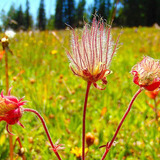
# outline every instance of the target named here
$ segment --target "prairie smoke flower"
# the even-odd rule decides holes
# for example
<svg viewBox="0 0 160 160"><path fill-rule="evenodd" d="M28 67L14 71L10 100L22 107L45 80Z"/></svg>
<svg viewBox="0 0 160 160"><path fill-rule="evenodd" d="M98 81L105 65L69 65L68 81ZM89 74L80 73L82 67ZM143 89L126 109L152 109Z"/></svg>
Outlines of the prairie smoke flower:
<svg viewBox="0 0 160 160"><path fill-rule="evenodd" d="M17 123L19 125L23 127L23 126L19 121L22 116L23 112L23 108L20 106L23 106L26 102L27 101L22 101L23 98L22 97L19 101L15 96L13 96L9 93L11 93L11 88L8 92L8 95L6 96L3 95L3 91L1 92L0 101L0 121L2 121L3 120L7 122L7 124L6 128L9 133L12 134L8 129L8 125L13 125Z"/></svg>
<svg viewBox="0 0 160 160"><path fill-rule="evenodd" d="M14 135L9 131L8 126L9 125L13 125L17 123L19 125L23 127L24 127L19 121L22 116L23 112L31 112L37 115L41 121L46 133L53 150L59 160L61 160L61 159L57 151L61 149L64 149L63 144L58 144L59 142L58 140L55 144L55 146L52 141L48 130L44 120L40 114L36 111L32 109L26 108L21 107L24 105L25 105L26 101L22 101L23 99L22 97L19 101L15 96L10 95L11 89L9 89L7 97L3 95L3 91L1 92L0 101L0 121L4 120L5 121L7 122L6 128L9 134Z"/></svg>
<svg viewBox="0 0 160 160"><path fill-rule="evenodd" d="M141 87L145 88L147 90L152 91L160 87L160 65L159 60L154 60L153 58L146 56L148 57L144 57L143 60L134 66L133 67L131 73L134 75L133 82Z"/></svg>
<svg viewBox="0 0 160 160"><path fill-rule="evenodd" d="M71 53L67 51L67 55L70 61L70 67L74 74L81 77L88 82L91 82L96 88L101 89L103 89L96 84L96 82L101 79L103 84L107 84L106 76L112 72L109 69L110 64L113 56L116 51L117 45L119 38L118 38L116 43L113 42L111 32L111 27L109 26L106 27L103 21L101 20L97 22L95 17L94 17L91 28L88 27L88 24L85 24L85 25L82 32L82 36L80 40L79 40L78 36L76 36L74 29L72 33L71 46L72 50Z"/></svg>

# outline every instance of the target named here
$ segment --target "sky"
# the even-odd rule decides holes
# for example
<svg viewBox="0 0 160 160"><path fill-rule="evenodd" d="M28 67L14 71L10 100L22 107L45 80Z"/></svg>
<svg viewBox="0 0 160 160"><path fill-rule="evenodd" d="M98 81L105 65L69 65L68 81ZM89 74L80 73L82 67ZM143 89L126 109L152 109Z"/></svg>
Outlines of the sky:
<svg viewBox="0 0 160 160"><path fill-rule="evenodd" d="M3 8L6 14L13 3L16 9L19 8L20 5L22 5L23 12L25 10L26 0L0 0L0 10L1 12ZM46 17L49 18L51 14L54 14L55 13L56 1L57 0L44 0L45 4ZM29 0L30 8L30 13L33 17L33 20L36 20L37 15L40 2L40 0ZM94 4L94 0L86 0L86 8L87 8L93 4ZM75 0L76 4L80 1L79 0ZM1 21L0 19L0 23L1 25Z"/></svg>

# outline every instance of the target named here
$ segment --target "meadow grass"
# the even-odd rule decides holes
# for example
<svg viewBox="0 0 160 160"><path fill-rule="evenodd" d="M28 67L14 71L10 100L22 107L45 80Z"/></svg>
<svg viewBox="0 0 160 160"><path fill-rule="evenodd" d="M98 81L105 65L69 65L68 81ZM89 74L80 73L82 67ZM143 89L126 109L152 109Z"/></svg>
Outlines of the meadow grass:
<svg viewBox="0 0 160 160"><path fill-rule="evenodd" d="M73 75L69 67L69 63L65 51L66 49L70 49L70 31L55 31L57 37L50 32L36 32L31 34L27 33L17 33L15 38L10 41L10 47L14 54L13 57L9 52L9 74L10 86L13 86L12 94L18 97L24 96L28 102L26 107L35 109L44 117L54 143L60 138L60 143L65 144L65 149L59 152L64 160L76 160L76 156L71 152L72 148L81 147L82 111L86 86L86 82L80 78ZM140 28L122 28L124 29L115 28L112 30L113 38L116 38L121 30L123 33L120 38L119 48L115 57L114 56L110 69L114 72L107 77L108 83L105 91L99 91L92 86L89 95L86 119L86 132L92 132L95 137L95 142L89 149L87 156L87 160L99 160L103 155L105 148L99 149L99 146L103 145L110 141L132 97L139 88L132 81L132 77L130 72L133 65L142 60L143 56L147 55L158 60L160 53L160 30L153 28L138 27ZM146 102L154 104L153 100L148 98L143 91L136 100L116 139L117 143L115 147L114 145L105 159L108 160L156 160L160 158L159 147L160 149L160 127L155 120L155 112L148 106ZM13 132L17 135L13 137L14 141L19 136L25 149L25 155L28 160L47 160L56 159L53 151L49 149L46 136L39 120L36 116L31 113L24 113L21 121L25 128L25 130L17 125L13 125ZM0 122L0 159L5 160L9 158L9 145L8 134L5 129L5 122ZM0 91L5 89L5 63L3 58L0 62ZM17 156L19 147L17 142L14 152Z"/></svg>

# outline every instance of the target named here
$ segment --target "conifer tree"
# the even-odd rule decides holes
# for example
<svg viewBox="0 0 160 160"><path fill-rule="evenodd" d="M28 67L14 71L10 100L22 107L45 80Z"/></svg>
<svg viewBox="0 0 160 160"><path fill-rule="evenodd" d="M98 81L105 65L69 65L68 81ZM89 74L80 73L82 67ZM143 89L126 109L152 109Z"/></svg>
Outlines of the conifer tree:
<svg viewBox="0 0 160 160"><path fill-rule="evenodd" d="M149 26L153 25L154 23L158 22L158 19L160 19L160 16L159 18L157 14L158 12L158 2L159 1L155 0L148 1L150 0L147 1L146 12L146 25ZM160 3L159 4L160 6ZM159 8L160 10L160 7Z"/></svg>
<svg viewBox="0 0 160 160"><path fill-rule="evenodd" d="M102 16L100 17L106 18L106 4L105 0L100 0L100 2L98 10L98 15Z"/></svg>
<svg viewBox="0 0 160 160"><path fill-rule="evenodd" d="M17 16L15 7L13 6L15 5L11 5L11 6L8 12L7 17L8 17L7 22L8 20L7 25L7 29L8 27L13 29L15 29L13 30L17 29L17 24L18 24L16 20L17 20Z"/></svg>
<svg viewBox="0 0 160 160"><path fill-rule="evenodd" d="M41 0L40 3L39 9L38 12L38 28L41 30L45 30L46 26L46 20L45 9L44 0Z"/></svg>
<svg viewBox="0 0 160 160"><path fill-rule="evenodd" d="M24 22L24 15L22 10L22 6L20 5L18 10L17 11L17 17L18 29L20 28L24 28L25 23Z"/></svg>
<svg viewBox="0 0 160 160"><path fill-rule="evenodd" d="M53 30L55 26L55 16L54 15L50 15L50 17L47 21L46 29L47 28L49 30Z"/></svg>
<svg viewBox="0 0 160 160"><path fill-rule="evenodd" d="M65 23L66 23L72 26L73 28L75 24L75 1L73 0L64 0L65 2L64 6L65 4Z"/></svg>
<svg viewBox="0 0 160 160"><path fill-rule="evenodd" d="M26 5L25 18L25 27L28 31L29 27L31 27L30 17L29 10L30 9L29 6L29 0L26 0Z"/></svg>
<svg viewBox="0 0 160 160"><path fill-rule="evenodd" d="M3 28L6 30L9 22L8 19L8 18L3 8L2 11L0 13L0 17L2 21L3 24L2 27Z"/></svg>
<svg viewBox="0 0 160 160"><path fill-rule="evenodd" d="M64 17L64 0L58 0L56 1L56 5L55 20L55 28L57 29L61 29L65 28Z"/></svg>
<svg viewBox="0 0 160 160"><path fill-rule="evenodd" d="M93 5L91 20L93 17L93 15L96 14L94 13L98 11L100 4L99 5L99 0L94 0L94 7Z"/></svg>
<svg viewBox="0 0 160 160"><path fill-rule="evenodd" d="M94 0L94 5L92 13L92 17L90 18L93 18L93 15L96 13L105 19L109 19L110 14L109 16L109 14L111 9L111 0Z"/></svg>
<svg viewBox="0 0 160 160"><path fill-rule="evenodd" d="M125 25L130 27L133 26L140 26L138 25L146 26L150 26L156 23L160 24L160 1L158 0L121 0L123 7L119 16L119 20L122 25Z"/></svg>
<svg viewBox="0 0 160 160"><path fill-rule="evenodd" d="M106 12L107 20L110 16L111 4L111 0L107 0L106 5L107 5Z"/></svg>
<svg viewBox="0 0 160 160"><path fill-rule="evenodd" d="M80 0L76 9L76 13L75 17L76 21L76 26L81 27L83 26L83 21L85 9L86 0Z"/></svg>

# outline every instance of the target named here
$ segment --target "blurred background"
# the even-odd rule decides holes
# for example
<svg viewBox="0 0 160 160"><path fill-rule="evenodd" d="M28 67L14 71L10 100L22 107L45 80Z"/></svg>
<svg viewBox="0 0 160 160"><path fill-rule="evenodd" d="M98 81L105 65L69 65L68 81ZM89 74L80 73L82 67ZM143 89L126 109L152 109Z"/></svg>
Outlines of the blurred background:
<svg viewBox="0 0 160 160"><path fill-rule="evenodd" d="M160 24L160 0L119 0L121 1L113 0L33 0L35 1L27 0L0 0L0 30L8 28L11 28L15 30L20 30L36 29L43 30L62 29L66 28L66 24L67 24L73 27L82 27L84 21L91 21L92 18L95 11L101 16L109 22L111 22L113 16L115 11L116 3L117 3L117 9L115 14L114 25L119 26L124 26L122 27L129 26L129 27L136 26L151 26L155 24Z"/></svg>
<svg viewBox="0 0 160 160"><path fill-rule="evenodd" d="M12 94L19 98L24 97L28 102L25 108L32 108L37 110L44 118L54 143L60 138L60 144L65 144L66 149L59 151L63 160L79 160L81 155L81 147L82 115L84 99L86 87L86 82L73 74L69 67L69 63L66 54L66 50L70 51L71 31L66 29L69 25L76 29L77 36L81 34L84 21L91 23L92 17L96 12L110 23L114 17L112 32L112 37L115 42L119 34L123 31L123 34L121 34L117 52L113 59L110 69L113 73L107 77L108 83L104 91L99 91L92 86L90 92L88 102L86 118L86 133L92 133L95 142L90 146L87 155L86 160L100 160L106 148L99 149L99 146L103 145L110 141L132 97L139 87L133 83L133 77L130 72L132 67L138 62L142 60L144 56L149 56L155 59L160 59L160 0L119 0L115 13L116 1L112 0L0 0L0 38L4 37L4 31L10 28L16 31L16 36L9 41L9 47L13 52L13 56L8 52L9 87L13 86ZM105 160L160 160L160 91L155 92L147 92L143 91L137 98L116 139L115 147L113 146ZM12 126L13 132L16 136L13 136L14 152L14 160L21 160L24 155L27 160L55 160L56 158L48 143L48 141L41 123L33 114L25 113L21 119L21 123L25 126L25 130L17 125ZM9 160L9 142L8 134L5 128L6 123L3 120L0 124L0 160ZM0 91L4 90L6 95L5 57L7 55L2 52L2 48L0 48ZM23 154L16 139L16 138L19 137L23 147Z"/></svg>

